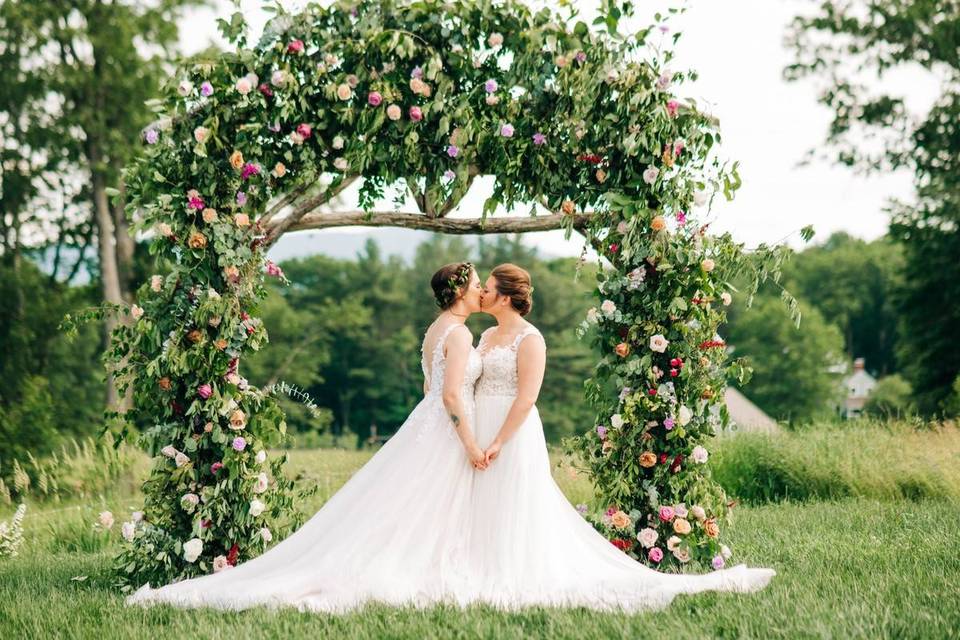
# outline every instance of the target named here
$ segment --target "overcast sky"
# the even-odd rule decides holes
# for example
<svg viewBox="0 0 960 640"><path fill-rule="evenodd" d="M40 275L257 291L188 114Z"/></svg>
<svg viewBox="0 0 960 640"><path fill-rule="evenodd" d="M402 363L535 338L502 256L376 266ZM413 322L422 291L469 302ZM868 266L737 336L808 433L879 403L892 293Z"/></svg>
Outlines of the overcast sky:
<svg viewBox="0 0 960 640"><path fill-rule="evenodd" d="M904 173L864 178L845 168L820 161L804 167L796 166L809 149L821 145L831 114L816 103L816 88L811 82L787 83L781 78L782 68L792 60L782 43L786 27L792 17L812 4L799 0L691 0L688 11L670 27L683 33L672 69L696 69L701 76L696 83L685 85L682 92L710 109L721 120L724 156L740 161L743 185L733 202L716 204L712 213L714 230L728 231L749 246L789 238L795 246L799 240L795 231L807 224L814 224L819 241L838 229L870 240L885 233L888 220L883 210L885 201L892 197L911 199L911 177ZM212 41L219 42L214 18L230 14L230 3L222 2L218 8L190 11L182 23L184 48L191 52ZM935 80L917 71L888 82L884 88L905 91L916 104L929 104L936 92ZM550 253L578 254L582 243L564 241L560 232L532 234L531 241ZM462 215L478 215L490 186L478 181L461 207ZM266 18L258 0L243 0L242 7L257 32ZM303 1L290 0L284 4L292 8L305 5ZM586 11L596 2L577 2Z"/></svg>

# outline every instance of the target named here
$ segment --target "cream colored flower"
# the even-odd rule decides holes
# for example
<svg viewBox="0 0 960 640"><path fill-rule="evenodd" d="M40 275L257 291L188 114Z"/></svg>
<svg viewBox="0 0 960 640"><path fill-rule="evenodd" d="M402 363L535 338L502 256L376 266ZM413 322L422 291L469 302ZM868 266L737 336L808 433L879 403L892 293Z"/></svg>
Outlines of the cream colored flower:
<svg viewBox="0 0 960 640"><path fill-rule="evenodd" d="M238 409L231 414L230 419L230 428L234 430L239 430L243 429L246 423L246 418L244 412Z"/></svg>
<svg viewBox="0 0 960 640"><path fill-rule="evenodd" d="M656 542L659 537L657 531L648 527L640 531L637 536L638 541L645 547L648 548L652 547Z"/></svg>
<svg viewBox="0 0 960 640"><path fill-rule="evenodd" d="M286 174L287 170L285 166L282 162L277 162L271 173L274 177L278 178L282 178Z"/></svg>
<svg viewBox="0 0 960 640"><path fill-rule="evenodd" d="M113 514L109 511L104 511L99 514L98 519L101 526L107 529L111 529L115 521Z"/></svg>
<svg viewBox="0 0 960 640"><path fill-rule="evenodd" d="M684 535L689 534L691 530L691 526L688 520L681 518L676 518L673 522L673 527L675 532L679 534Z"/></svg>
<svg viewBox="0 0 960 640"><path fill-rule="evenodd" d="M199 143L204 143L208 139L210 132L208 128L200 126L195 128L193 133L195 140Z"/></svg>
<svg viewBox="0 0 960 640"><path fill-rule="evenodd" d="M249 514L254 517L258 517L264 512L265 508L265 504L258 499L254 499L250 502L249 509Z"/></svg>
<svg viewBox="0 0 960 640"><path fill-rule="evenodd" d="M677 420L680 426L685 426L689 423L692 418L692 413L690 409L685 405L681 405L678 411Z"/></svg>
<svg viewBox="0 0 960 640"><path fill-rule="evenodd" d="M231 568L231 566L228 562L225 556L219 555L214 558L213 563L213 572L218 573L224 570Z"/></svg>
<svg viewBox="0 0 960 640"><path fill-rule="evenodd" d="M135 320L139 320L143 316L144 310L138 305L135 304L131 306L130 313L131 317Z"/></svg>
<svg viewBox="0 0 960 640"><path fill-rule="evenodd" d="M729 306L732 302L732 295L728 292L723 292L721 295L721 300L724 306Z"/></svg>
<svg viewBox="0 0 960 640"><path fill-rule="evenodd" d="M630 518L626 513L621 510L617 510L611 517L611 524L616 528L620 529L624 529L630 526L631 522Z"/></svg>
<svg viewBox="0 0 960 640"><path fill-rule="evenodd" d="M345 83L341 83L337 88L337 96L340 100L345 101L350 99L353 93L352 89L349 85Z"/></svg>
<svg viewBox="0 0 960 640"><path fill-rule="evenodd" d="M262 493L266 491L269 485L269 480L266 474L261 472L257 477L253 489L254 493Z"/></svg>
<svg viewBox="0 0 960 640"><path fill-rule="evenodd" d="M231 165L234 169L239 170L243 167L244 162L244 158L242 152L238 150L234 150L229 157L229 161Z"/></svg>
<svg viewBox="0 0 960 640"><path fill-rule="evenodd" d="M678 545L681 543L681 539L677 536L671 536L667 541L667 546L668 550L672 552L677 549Z"/></svg>
<svg viewBox="0 0 960 640"><path fill-rule="evenodd" d="M676 547L672 552L675 557L679 562L684 563L689 562L690 558L689 550L685 547Z"/></svg>
<svg viewBox="0 0 960 640"><path fill-rule="evenodd" d="M234 222L237 227L242 228L248 227L250 224L249 215L245 213L238 213L234 215Z"/></svg>
<svg viewBox="0 0 960 640"><path fill-rule="evenodd" d="M669 341L661 334L657 334L650 337L649 345L650 349L656 352L660 353L664 353L669 345Z"/></svg>
<svg viewBox="0 0 960 640"><path fill-rule="evenodd" d="M386 112L389 119L395 121L399 120L402 116L402 112L400 107L396 104L392 104L387 107Z"/></svg>
<svg viewBox="0 0 960 640"><path fill-rule="evenodd" d="M152 291L157 292L161 290L163 283L163 277L159 275L151 275L150 286Z"/></svg>
<svg viewBox="0 0 960 640"><path fill-rule="evenodd" d="M705 520L706 518L705 510L700 505L695 505L690 508L690 513L697 521L701 522Z"/></svg>
<svg viewBox="0 0 960 640"><path fill-rule="evenodd" d="M208 207L203 209L202 214L202 218L204 222L209 224L214 222L217 220L218 216L216 209Z"/></svg>
<svg viewBox="0 0 960 640"><path fill-rule="evenodd" d="M183 556L185 561L189 563L195 562L201 554L203 549L203 542L198 538L194 538L183 544Z"/></svg>
<svg viewBox="0 0 960 640"><path fill-rule="evenodd" d="M166 223L158 223L156 226L156 230L158 234L165 237L169 237L173 235L172 229L170 225Z"/></svg>
<svg viewBox="0 0 960 640"><path fill-rule="evenodd" d="M704 271L709 273L715 269L715 263L712 259L708 258L701 261L701 266Z"/></svg>

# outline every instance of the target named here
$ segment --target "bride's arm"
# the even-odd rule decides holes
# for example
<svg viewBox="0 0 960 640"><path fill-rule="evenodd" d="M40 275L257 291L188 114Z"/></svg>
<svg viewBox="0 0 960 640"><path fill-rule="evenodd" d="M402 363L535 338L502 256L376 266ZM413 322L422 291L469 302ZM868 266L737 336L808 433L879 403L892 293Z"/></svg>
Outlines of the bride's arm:
<svg viewBox="0 0 960 640"><path fill-rule="evenodd" d="M454 329L446 340L446 366L443 385L442 399L456 431L472 463L485 466L485 457L483 452L476 443L471 425L469 424L462 397L462 390L465 372L472 344L472 340L468 330Z"/></svg>
<svg viewBox="0 0 960 640"><path fill-rule="evenodd" d="M495 439L486 450L485 455L487 462L496 458L503 444L513 436L524 422L535 404L541 388L545 369L545 342L541 339L523 339L518 348L517 364L518 372L518 393Z"/></svg>

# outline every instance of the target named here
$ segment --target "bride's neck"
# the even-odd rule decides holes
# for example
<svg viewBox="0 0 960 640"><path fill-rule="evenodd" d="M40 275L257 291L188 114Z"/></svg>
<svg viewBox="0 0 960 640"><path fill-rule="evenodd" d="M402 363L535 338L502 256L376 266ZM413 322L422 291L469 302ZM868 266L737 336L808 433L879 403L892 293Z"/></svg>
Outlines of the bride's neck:
<svg viewBox="0 0 960 640"><path fill-rule="evenodd" d="M497 322L500 329L508 331L521 326L526 323L519 314L515 313L506 312L497 316Z"/></svg>

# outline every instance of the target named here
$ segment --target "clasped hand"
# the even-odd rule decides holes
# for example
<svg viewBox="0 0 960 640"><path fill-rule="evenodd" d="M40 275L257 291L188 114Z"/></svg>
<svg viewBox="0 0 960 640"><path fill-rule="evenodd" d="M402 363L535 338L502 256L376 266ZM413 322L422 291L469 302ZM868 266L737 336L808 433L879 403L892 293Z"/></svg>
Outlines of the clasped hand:
<svg viewBox="0 0 960 640"><path fill-rule="evenodd" d="M498 457L501 449L501 443L497 440L490 444L486 450L482 450L476 445L472 446L468 452L471 462L475 469L480 470L486 470L490 463Z"/></svg>

